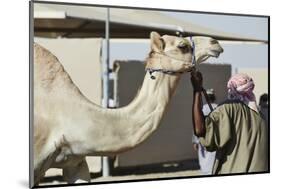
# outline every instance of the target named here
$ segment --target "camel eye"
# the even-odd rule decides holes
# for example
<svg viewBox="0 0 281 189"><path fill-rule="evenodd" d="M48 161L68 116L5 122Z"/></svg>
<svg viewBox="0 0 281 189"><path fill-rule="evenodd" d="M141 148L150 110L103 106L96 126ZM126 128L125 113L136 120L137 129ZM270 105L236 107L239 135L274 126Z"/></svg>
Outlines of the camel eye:
<svg viewBox="0 0 281 189"><path fill-rule="evenodd" d="M177 48L179 48L182 52L186 53L190 51L190 46L188 41L186 40L184 40L180 42L177 46Z"/></svg>
<svg viewBox="0 0 281 189"><path fill-rule="evenodd" d="M181 49L187 48L189 46L186 44L181 42L177 47Z"/></svg>
<svg viewBox="0 0 281 189"><path fill-rule="evenodd" d="M184 39L185 40L183 40L179 43L177 47L180 49L187 49L189 46L189 42L188 41Z"/></svg>

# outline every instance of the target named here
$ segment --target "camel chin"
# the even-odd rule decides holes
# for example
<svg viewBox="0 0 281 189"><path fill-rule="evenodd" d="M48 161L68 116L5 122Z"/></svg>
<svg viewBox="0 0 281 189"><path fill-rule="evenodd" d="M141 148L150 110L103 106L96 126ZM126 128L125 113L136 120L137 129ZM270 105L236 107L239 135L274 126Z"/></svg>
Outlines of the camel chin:
<svg viewBox="0 0 281 189"><path fill-rule="evenodd" d="M221 52L213 50L210 50L209 55L211 57L213 57L218 58Z"/></svg>
<svg viewBox="0 0 281 189"><path fill-rule="evenodd" d="M202 63L211 57L211 55L205 55L203 56L202 56L199 58L198 59L196 62L197 65Z"/></svg>
<svg viewBox="0 0 281 189"><path fill-rule="evenodd" d="M202 56L197 59L196 64L198 64L202 63L211 57L218 58L223 51L224 50L209 50L207 54Z"/></svg>

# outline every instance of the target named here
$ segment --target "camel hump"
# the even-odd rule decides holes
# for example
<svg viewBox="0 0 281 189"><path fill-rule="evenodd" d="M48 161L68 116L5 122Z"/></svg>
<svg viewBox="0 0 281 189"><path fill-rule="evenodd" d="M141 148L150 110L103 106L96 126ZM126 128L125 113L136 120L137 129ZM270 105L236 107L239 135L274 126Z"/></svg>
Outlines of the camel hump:
<svg viewBox="0 0 281 189"><path fill-rule="evenodd" d="M42 46L36 43L34 43L34 64L56 64L54 63L60 64L58 58L48 50Z"/></svg>
<svg viewBox="0 0 281 189"><path fill-rule="evenodd" d="M56 56L50 52L50 51L40 45L36 43L34 43L34 79L35 85L40 86L44 88L49 88L49 89L53 88L56 84L55 85L55 81L62 81L59 83L71 83L71 80L69 76L65 71L62 65Z"/></svg>

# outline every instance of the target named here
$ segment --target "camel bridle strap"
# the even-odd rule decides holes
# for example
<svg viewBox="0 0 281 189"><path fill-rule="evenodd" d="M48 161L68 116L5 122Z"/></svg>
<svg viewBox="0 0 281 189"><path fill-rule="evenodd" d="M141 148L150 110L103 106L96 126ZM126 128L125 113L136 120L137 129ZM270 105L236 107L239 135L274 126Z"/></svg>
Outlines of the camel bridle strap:
<svg viewBox="0 0 281 189"><path fill-rule="evenodd" d="M155 76L152 75L154 71L155 72L160 72L165 74L172 75L182 74L185 72L179 71L169 70L165 69L161 69L147 68L146 71L148 71L150 73L151 77L151 79L155 79ZM196 62L195 51L195 44L192 38L192 36L190 36L190 40L192 53L192 63L188 65L192 66L195 66ZM154 53L156 53L162 55L171 59L178 60L176 61L186 62L185 60L176 58L168 55L165 53L158 52L154 51ZM161 57L160 60L161 62Z"/></svg>
<svg viewBox="0 0 281 189"><path fill-rule="evenodd" d="M160 72L165 74L172 75L183 74L184 72L175 71L164 69L159 69L147 68L146 71L148 71L151 77L151 79L155 79L155 76L151 75L154 73L152 72Z"/></svg>

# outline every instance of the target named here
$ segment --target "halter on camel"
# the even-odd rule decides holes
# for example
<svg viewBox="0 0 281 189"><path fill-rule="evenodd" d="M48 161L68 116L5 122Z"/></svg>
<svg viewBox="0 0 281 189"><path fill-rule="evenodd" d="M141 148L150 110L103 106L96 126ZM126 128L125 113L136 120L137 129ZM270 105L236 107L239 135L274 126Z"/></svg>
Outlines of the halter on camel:
<svg viewBox="0 0 281 189"><path fill-rule="evenodd" d="M155 79L155 76L152 75L153 72L160 72L166 74L173 75L182 74L185 72L175 71L173 70L161 69L147 68L146 71L148 71L150 73L151 77L151 79ZM191 35L190 37L190 41L192 45L191 49L192 51L192 63L190 65L192 68L195 67L195 59L196 61L195 52L195 47L194 40L193 42ZM156 53L172 59L183 62L187 62L185 60L177 58L170 56L165 53L155 52ZM185 44L186 42L185 38L184 40L183 38L184 42ZM192 70L193 69L189 70L192 71Z"/></svg>
<svg viewBox="0 0 281 189"><path fill-rule="evenodd" d="M164 74L172 75L183 74L184 72L177 71L164 69L160 69L148 68L145 70L148 71L150 73L151 79L155 79L155 76L152 75L154 71L155 72L160 72ZM192 69L188 72L195 72L196 70L196 63L195 48L195 44L192 38L192 36L190 36L189 39L191 44L192 56L192 61L191 65ZM202 91L206 100L207 103L211 111L213 111L213 107L211 105L210 100L207 94L205 89L203 88L202 87ZM172 57L164 53L156 52L154 52L170 58L176 60L180 61L185 62L185 60Z"/></svg>

